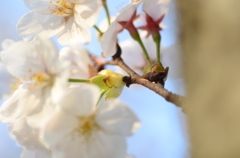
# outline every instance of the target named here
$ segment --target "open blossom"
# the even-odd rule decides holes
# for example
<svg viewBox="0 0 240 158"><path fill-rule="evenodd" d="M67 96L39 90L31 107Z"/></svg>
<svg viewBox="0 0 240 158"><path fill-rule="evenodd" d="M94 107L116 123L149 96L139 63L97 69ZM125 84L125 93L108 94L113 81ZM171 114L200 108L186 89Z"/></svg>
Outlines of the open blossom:
<svg viewBox="0 0 240 158"><path fill-rule="evenodd" d="M103 50L103 53L104 57L110 57L114 55L116 53L117 49L116 45L117 41L117 34L123 30L124 28L125 27L118 22L126 22L125 26L126 25L129 23L132 23L134 19L136 14L136 10L139 5L142 1L141 0L139 1L135 1L131 3L120 11L119 15L116 18L111 24L107 30L102 37L101 42L101 46Z"/></svg>
<svg viewBox="0 0 240 158"><path fill-rule="evenodd" d="M4 64L7 68L10 73L21 81L22 84L19 87L8 100L6 100L0 108L0 113L3 117L2 121L8 123L25 116L29 116L42 110L44 106L58 99L61 91L67 85L68 73L68 65L59 61L57 51L52 42L46 39L37 39L33 44L26 42L21 41L13 44L7 49L1 52L1 57Z"/></svg>
<svg viewBox="0 0 240 158"><path fill-rule="evenodd" d="M74 43L88 43L90 40L90 32L89 27L94 25L101 7L101 0L23 0L25 4L28 8L32 10L32 11L25 14L18 22L17 27L18 34L22 36L26 40L33 40L37 35L41 35L47 38L57 35L59 43L63 45Z"/></svg>
<svg viewBox="0 0 240 158"><path fill-rule="evenodd" d="M133 28L132 30L133 21L136 17L136 11L139 5L139 4L143 2L143 10L146 14L147 16L145 17L151 17L149 18L153 19L150 24L148 22L146 27L141 27L142 29L154 31L159 31L161 30L159 25L167 11L170 0L132 0L129 5L122 9L119 14L116 18L114 22L112 22L112 23L108 29L104 34L101 41L101 46L103 50L103 54L105 57L109 57L113 56L116 52L117 50L116 46L117 40L117 34L125 28L127 28L131 35L131 32L134 33ZM146 21L149 22L149 20Z"/></svg>
<svg viewBox="0 0 240 158"><path fill-rule="evenodd" d="M59 104L59 108L52 112L51 117L46 121L46 125L41 135L40 135L45 145L52 150L52 154L54 158L77 158L81 157L88 158L126 158L126 144L125 137L133 134L139 127L140 123L134 113L121 102L116 100L110 100L106 102L102 101L97 105L97 102L99 94L99 90L94 86L86 84L82 86L73 88L70 90Z"/></svg>
<svg viewBox="0 0 240 158"><path fill-rule="evenodd" d="M10 133L11 134L13 139L20 145L22 146L22 151L20 157L21 158L51 158L51 150L47 149L42 142L38 135L39 134L39 130L31 128L28 124L25 118L20 118L22 119L17 120L14 122L9 124L8 128Z"/></svg>
<svg viewBox="0 0 240 158"><path fill-rule="evenodd" d="M126 64L140 75L143 75L143 70L146 65L147 67L147 62L143 55L141 48L138 44L137 42L132 39L128 39L128 40L121 42L120 44L122 51L122 52L121 56ZM169 67L168 79L169 78L175 79L177 78L181 78L182 76L182 65L181 54L180 49L178 44L176 44L169 47L163 48L162 47L161 54L161 61L164 67ZM151 38L147 37L149 38L143 38L142 40L149 54L150 60L154 63L156 59L156 47L154 42ZM117 68L117 69L120 73L124 73L122 69Z"/></svg>
<svg viewBox="0 0 240 158"><path fill-rule="evenodd" d="M85 49L78 45L73 45L71 46L62 48L60 51L59 56L61 60L63 60L67 61L71 63L70 78L84 79L88 79L97 74L97 73L95 70L93 63L90 58L89 53Z"/></svg>

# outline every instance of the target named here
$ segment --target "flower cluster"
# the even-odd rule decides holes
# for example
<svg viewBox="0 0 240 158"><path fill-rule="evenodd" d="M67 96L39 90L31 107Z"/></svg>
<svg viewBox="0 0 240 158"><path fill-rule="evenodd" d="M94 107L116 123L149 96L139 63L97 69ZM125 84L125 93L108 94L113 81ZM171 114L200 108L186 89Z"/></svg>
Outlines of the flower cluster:
<svg viewBox="0 0 240 158"><path fill-rule="evenodd" d="M77 158L81 157L88 158L128 158L127 151L126 137L131 136L142 125L136 115L121 101L117 99L126 85L124 78L131 78L130 74L126 76L104 68L109 61L103 61L95 57L79 44L86 44L90 42L90 27L94 26L98 30L104 57L111 57L115 55L118 47L122 47L119 58L123 59L132 69L141 75L145 73L162 73L164 68L160 60L160 32L162 28L160 24L168 9L169 0L135 0L121 10L119 14L111 24L106 0L23 0L26 6L33 11L24 15L17 24L17 31L24 41L14 42L8 39L2 43L3 51L1 51L0 72L5 78L0 84L11 85L12 89L5 86L0 91L1 98L5 100L0 109L0 121L8 124L10 133L15 141L22 146L21 158ZM108 16L109 26L104 33L95 25L94 25L102 5L105 9ZM123 29L127 29L134 41L128 42L135 50L127 51L129 47L121 43L117 45L117 36ZM144 26L135 27L133 21L138 18L137 8L143 2L142 9L145 13ZM157 47L153 50L146 49L145 41L149 41L138 34L138 28L146 31L148 36L152 35L153 39L148 46ZM56 35L59 43L66 46L59 51L49 38ZM131 60L138 58L138 63ZM152 68L160 67L157 71ZM135 48L136 40L139 44ZM163 52L163 57L168 58ZM152 52L157 53L151 56ZM8 96L3 98L9 92Z"/></svg>

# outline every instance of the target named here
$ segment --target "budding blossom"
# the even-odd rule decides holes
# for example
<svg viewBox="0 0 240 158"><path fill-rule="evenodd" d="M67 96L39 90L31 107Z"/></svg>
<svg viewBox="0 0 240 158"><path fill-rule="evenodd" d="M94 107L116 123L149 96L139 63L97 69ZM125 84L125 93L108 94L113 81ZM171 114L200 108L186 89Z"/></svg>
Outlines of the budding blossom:
<svg viewBox="0 0 240 158"><path fill-rule="evenodd" d="M147 62L143 55L141 48L138 44L137 42L132 39L129 39L124 41L119 44L122 50L122 52L121 56L124 61L126 64L140 75L143 75L143 70L146 65L147 67ZM179 45L175 44L169 47L163 47L161 50L161 61L164 67L169 67L168 78L174 79L181 78L183 77L182 72L182 57ZM148 52L150 58L153 63L155 62L156 58L156 49L155 44L152 38L147 37L143 37L142 40L144 45ZM119 73L126 74L123 70L117 67L117 70Z"/></svg>
<svg viewBox="0 0 240 158"><path fill-rule="evenodd" d="M117 34L123 30L124 28L127 29L133 38L136 33L136 30L133 24L133 20L137 17L136 15L136 11L139 5L139 4L143 2L143 10L146 14L147 20L146 20L148 23L149 19L148 21L149 18L157 21L151 21L146 25L148 26L141 27L139 28L144 29L153 32L157 32L161 30L160 27L160 23L162 20L167 11L170 0L144 0L146 1L138 0L134 0L127 6L121 10L119 14L116 18L115 20L104 34L101 41L101 46L103 50L103 53L104 57L109 57L113 56L116 52L117 50L116 46L117 40ZM154 25L156 24L157 26Z"/></svg>
<svg viewBox="0 0 240 158"><path fill-rule="evenodd" d="M59 108L53 111L46 123L41 135L40 135L47 148L51 149L53 157L60 158L67 158L65 157L77 158L81 157L88 158L94 158L98 157L105 158L126 158L126 142L125 137L132 135L140 127L140 123L134 113L121 102L116 100L102 101L98 104L99 89L94 86L88 84L72 88L71 91L66 94L59 103Z"/></svg>
<svg viewBox="0 0 240 158"><path fill-rule="evenodd" d="M120 74L121 73L116 73L110 70L104 69L98 73L98 76L96 76L90 79L90 82L98 86L102 91L106 93L105 99L116 98L120 95L123 89L126 84L123 80L124 75Z"/></svg>
<svg viewBox="0 0 240 158"><path fill-rule="evenodd" d="M94 25L101 7L101 0L41 0L23 0L25 4L28 8L32 10L32 11L25 14L19 21L17 25L17 30L19 35L22 36L24 40L32 40L38 35L43 36L47 38L57 35L58 40L60 44L65 45L75 43L88 43L90 40L90 32L89 27Z"/></svg>

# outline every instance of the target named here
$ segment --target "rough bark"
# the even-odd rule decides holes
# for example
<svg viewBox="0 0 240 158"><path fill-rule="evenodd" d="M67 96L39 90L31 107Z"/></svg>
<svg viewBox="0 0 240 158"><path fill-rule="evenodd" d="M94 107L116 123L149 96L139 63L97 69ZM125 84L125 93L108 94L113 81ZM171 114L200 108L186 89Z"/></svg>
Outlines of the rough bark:
<svg viewBox="0 0 240 158"><path fill-rule="evenodd" d="M180 39L182 46L185 64L185 72L188 98L188 102L184 108L188 116L189 129L190 133L190 140L192 145L191 152L193 158L240 158L240 71L239 73L240 65L240 1L236 0L222 0L218 1L200 0L177 0L180 15L181 33Z"/></svg>

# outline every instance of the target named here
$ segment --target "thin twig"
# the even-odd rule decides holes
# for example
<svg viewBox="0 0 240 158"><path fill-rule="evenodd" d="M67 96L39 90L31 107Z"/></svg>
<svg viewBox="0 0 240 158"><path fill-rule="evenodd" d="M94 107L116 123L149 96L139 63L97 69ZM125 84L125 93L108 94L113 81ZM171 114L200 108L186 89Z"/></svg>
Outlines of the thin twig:
<svg viewBox="0 0 240 158"><path fill-rule="evenodd" d="M185 97L175 94L171 92L170 92L164 88L161 84L157 83L150 82L149 80L145 79L144 78L140 76L125 64L123 60L119 57L114 60L119 67L120 67L128 73L131 77L131 82L134 83L139 84L145 87L150 89L158 94L164 98L165 98L165 100L174 104L177 106L182 107L182 105L185 99Z"/></svg>

